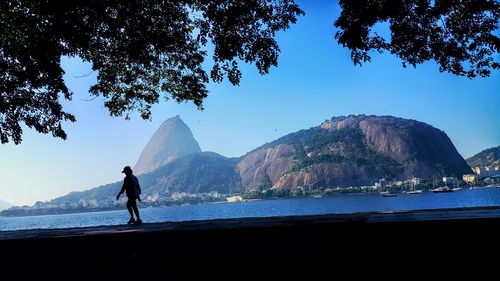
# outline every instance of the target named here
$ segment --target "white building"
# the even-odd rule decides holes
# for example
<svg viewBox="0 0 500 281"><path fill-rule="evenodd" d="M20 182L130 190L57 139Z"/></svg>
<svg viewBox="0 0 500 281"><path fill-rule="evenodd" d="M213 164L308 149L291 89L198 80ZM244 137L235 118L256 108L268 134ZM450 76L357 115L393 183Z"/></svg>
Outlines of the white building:
<svg viewBox="0 0 500 281"><path fill-rule="evenodd" d="M171 194L171 199L174 200L179 200L183 198L188 196L189 194L185 192L175 192Z"/></svg>
<svg viewBox="0 0 500 281"><path fill-rule="evenodd" d="M500 166L480 166L472 168L475 174L476 174L479 179L487 177L495 177L500 176Z"/></svg>
<svg viewBox="0 0 500 281"><path fill-rule="evenodd" d="M464 182L469 183L475 183L476 179L476 175L472 174L464 174L462 178Z"/></svg>
<svg viewBox="0 0 500 281"><path fill-rule="evenodd" d="M242 197L240 196L234 196L230 197L227 197L226 200L228 202L240 202L242 201Z"/></svg>
<svg viewBox="0 0 500 281"><path fill-rule="evenodd" d="M87 201L83 199L81 199L78 201L78 205L79 207L83 207L86 208L87 206Z"/></svg>

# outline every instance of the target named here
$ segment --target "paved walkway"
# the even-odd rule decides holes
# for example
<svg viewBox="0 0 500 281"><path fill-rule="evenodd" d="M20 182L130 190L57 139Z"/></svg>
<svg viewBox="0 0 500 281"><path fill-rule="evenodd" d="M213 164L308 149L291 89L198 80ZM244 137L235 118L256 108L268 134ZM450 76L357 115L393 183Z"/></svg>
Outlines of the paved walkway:
<svg viewBox="0 0 500 281"><path fill-rule="evenodd" d="M136 226L122 225L64 229L45 229L0 232L0 265L4 272L14 272L17 279L80 279L99 280L109 275L110 280L130 279L133 275L144 281L149 276L159 280L219 280L223 277L233 280L243 279L260 280L276 276L276 280L296 279L300 275L308 277L302 280L356 280L368 274L370 280L405 279L426 280L431 276L449 279L451 273L459 273L461 279L469 280L461 272L466 271L472 274L470 280L476 280L497 275L497 257L500 252L500 208L479 208L335 215L227 219L221 220L153 223Z"/></svg>
<svg viewBox="0 0 500 281"><path fill-rule="evenodd" d="M196 230L212 230L258 228L310 224L339 224L352 222L375 223L390 222L394 223L405 222L455 220L482 219L500 219L500 207L475 207L473 208L443 209L408 211L394 211L375 213L369 213L341 214L301 216L248 218L223 219L215 220L154 223L146 223L137 226L125 225L100 226L76 228L58 229L41 229L10 231L0 231L0 240L39 238L47 238L85 236L116 234L145 233L152 232L166 232Z"/></svg>

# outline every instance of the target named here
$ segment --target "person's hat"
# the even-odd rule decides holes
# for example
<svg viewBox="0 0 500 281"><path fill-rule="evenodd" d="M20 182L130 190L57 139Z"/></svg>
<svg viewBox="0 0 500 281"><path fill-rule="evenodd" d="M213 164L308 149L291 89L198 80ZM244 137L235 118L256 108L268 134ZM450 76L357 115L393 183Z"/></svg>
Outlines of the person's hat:
<svg viewBox="0 0 500 281"><path fill-rule="evenodd" d="M132 173L132 170L130 166L126 166L122 169L124 170L120 173L124 173L128 172Z"/></svg>

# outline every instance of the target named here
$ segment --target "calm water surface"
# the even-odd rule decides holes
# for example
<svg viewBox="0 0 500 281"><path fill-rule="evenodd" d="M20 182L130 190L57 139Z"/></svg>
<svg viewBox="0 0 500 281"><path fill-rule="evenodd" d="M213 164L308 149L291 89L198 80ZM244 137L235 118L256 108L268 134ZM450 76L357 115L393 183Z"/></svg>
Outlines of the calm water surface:
<svg viewBox="0 0 500 281"><path fill-rule="evenodd" d="M400 194L395 197L383 197L377 194L342 195L317 198L312 197L265 200L231 203L208 203L195 205L173 206L158 208L140 208L141 216L144 222L157 222L203 220L227 218L258 217L327 214L342 214L360 212L375 212L405 210L416 210L467 207L490 206L500 206L500 188L493 187L473 190L464 189L449 193L434 193L430 192L416 195ZM104 225L117 225L126 223L129 217L124 205L125 210L71 214L6 218L0 218L0 231L28 229L82 227Z"/></svg>

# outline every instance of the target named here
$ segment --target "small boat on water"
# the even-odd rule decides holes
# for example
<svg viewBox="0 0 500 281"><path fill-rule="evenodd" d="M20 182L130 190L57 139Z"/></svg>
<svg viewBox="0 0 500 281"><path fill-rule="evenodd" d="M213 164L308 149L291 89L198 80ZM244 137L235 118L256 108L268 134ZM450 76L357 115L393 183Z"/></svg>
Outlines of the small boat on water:
<svg viewBox="0 0 500 281"><path fill-rule="evenodd" d="M437 193L452 192L453 192L453 189L447 186L442 186L444 187L439 187L432 190L432 192Z"/></svg>
<svg viewBox="0 0 500 281"><path fill-rule="evenodd" d="M378 193L384 197L394 197L398 195L394 193L390 193L389 191L385 191Z"/></svg>
<svg viewBox="0 0 500 281"><path fill-rule="evenodd" d="M397 194L391 193L388 193L386 194L381 195L384 197L393 197L397 196Z"/></svg>
<svg viewBox="0 0 500 281"><path fill-rule="evenodd" d="M469 187L469 189L482 189L489 188L489 186L473 186Z"/></svg>
<svg viewBox="0 0 500 281"><path fill-rule="evenodd" d="M423 190L418 189L416 190L409 191L406 193L411 194L422 194L423 192Z"/></svg>

